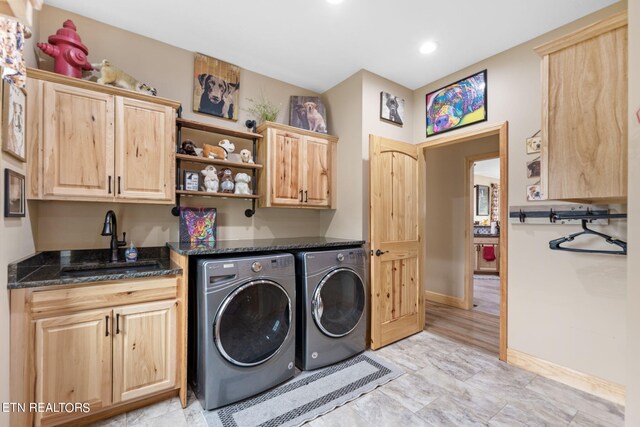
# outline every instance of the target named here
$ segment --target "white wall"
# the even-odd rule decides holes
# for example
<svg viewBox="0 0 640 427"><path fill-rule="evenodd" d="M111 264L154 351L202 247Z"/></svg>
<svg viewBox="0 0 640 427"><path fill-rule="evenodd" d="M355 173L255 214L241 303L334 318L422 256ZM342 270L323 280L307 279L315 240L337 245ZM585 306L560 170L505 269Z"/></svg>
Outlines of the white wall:
<svg viewBox="0 0 640 427"><path fill-rule="evenodd" d="M622 257L551 252L548 248L548 241L575 231L576 226L509 225L509 254L508 277L509 289L508 346L539 358L623 385L627 379L625 366L626 344L626 259ZM509 122L509 205L526 205L526 160L525 139L540 129L541 119L540 59L532 49L536 46L626 8L626 2L622 2L526 43L487 59L419 89L415 92L414 121L415 125L414 140L424 141L425 94L481 70L488 69L488 123ZM607 233L624 238L626 234L626 222L618 221L614 225L604 228Z"/></svg>
<svg viewBox="0 0 640 427"><path fill-rule="evenodd" d="M465 196L465 190L469 184L465 179L466 158L470 156L495 152L499 150L499 141L496 135L459 144L427 150L426 161L426 220L424 233L426 246L425 263L425 290L459 298L464 298L465 255L467 247L465 243L465 224L472 220L466 216L465 204L468 200Z"/></svg>
<svg viewBox="0 0 640 427"><path fill-rule="evenodd" d="M637 78L640 74L640 0L629 0L629 71L629 152L628 223L628 241L629 245L627 317L628 337L626 394L627 399L626 412L626 426L631 427L640 426L640 278L640 127L639 118L635 115L640 109L640 83Z"/></svg>

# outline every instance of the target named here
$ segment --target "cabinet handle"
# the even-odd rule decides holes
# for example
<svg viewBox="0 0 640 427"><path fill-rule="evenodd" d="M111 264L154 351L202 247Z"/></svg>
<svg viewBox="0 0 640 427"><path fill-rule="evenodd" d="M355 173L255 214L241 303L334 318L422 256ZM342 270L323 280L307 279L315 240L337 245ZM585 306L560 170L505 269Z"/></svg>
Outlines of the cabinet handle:
<svg viewBox="0 0 640 427"><path fill-rule="evenodd" d="M116 334L119 334L120 333L119 324L119 320L120 314L117 314L116 317Z"/></svg>
<svg viewBox="0 0 640 427"><path fill-rule="evenodd" d="M109 335L109 316L105 316L105 336L108 337Z"/></svg>
<svg viewBox="0 0 640 427"><path fill-rule="evenodd" d="M122 177L118 176L118 193L120 196L121 192L121 178Z"/></svg>
<svg viewBox="0 0 640 427"><path fill-rule="evenodd" d="M300 200L298 201L303 202L303 190L301 190L299 191L300 195Z"/></svg>
<svg viewBox="0 0 640 427"><path fill-rule="evenodd" d="M110 174L108 177L108 194L111 194L112 192L111 185L112 177Z"/></svg>
<svg viewBox="0 0 640 427"><path fill-rule="evenodd" d="M306 189L304 192L305 198L304 202L307 203L308 201L308 192Z"/></svg>

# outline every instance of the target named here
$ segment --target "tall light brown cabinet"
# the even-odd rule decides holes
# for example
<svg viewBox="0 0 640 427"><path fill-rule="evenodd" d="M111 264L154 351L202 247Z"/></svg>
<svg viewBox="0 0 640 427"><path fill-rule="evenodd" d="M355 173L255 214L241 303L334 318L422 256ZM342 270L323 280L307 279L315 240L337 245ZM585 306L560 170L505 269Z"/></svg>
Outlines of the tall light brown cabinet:
<svg viewBox="0 0 640 427"><path fill-rule="evenodd" d="M627 88L628 84L627 61L627 13L623 12L536 48L536 52L542 57L542 139L541 180L543 197L547 199L577 201L621 202L627 197Z"/></svg>
<svg viewBox="0 0 640 427"><path fill-rule="evenodd" d="M37 70L29 69L27 87L29 95L27 102L27 133L29 154L28 183L28 199L153 203L173 204L175 198L175 116L179 103L164 99Z"/></svg>
<svg viewBox="0 0 640 427"><path fill-rule="evenodd" d="M258 150L258 157L264 160L266 167L259 172L260 207L275 207L335 209L336 201L336 152L337 137L304 130L272 122L265 122L256 130L264 136Z"/></svg>

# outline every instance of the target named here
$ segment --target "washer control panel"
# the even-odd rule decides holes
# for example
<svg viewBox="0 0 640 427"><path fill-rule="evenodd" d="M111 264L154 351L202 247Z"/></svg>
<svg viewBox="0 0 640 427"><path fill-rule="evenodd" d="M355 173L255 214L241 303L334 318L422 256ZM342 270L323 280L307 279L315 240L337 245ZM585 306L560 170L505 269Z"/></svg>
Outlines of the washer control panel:
<svg viewBox="0 0 640 427"><path fill-rule="evenodd" d="M345 258L343 254L342 253L338 253L336 258L338 262L343 262Z"/></svg>
<svg viewBox="0 0 640 427"><path fill-rule="evenodd" d="M263 267L261 263L259 262L253 262L251 266L252 271L257 273L258 272L262 271Z"/></svg>

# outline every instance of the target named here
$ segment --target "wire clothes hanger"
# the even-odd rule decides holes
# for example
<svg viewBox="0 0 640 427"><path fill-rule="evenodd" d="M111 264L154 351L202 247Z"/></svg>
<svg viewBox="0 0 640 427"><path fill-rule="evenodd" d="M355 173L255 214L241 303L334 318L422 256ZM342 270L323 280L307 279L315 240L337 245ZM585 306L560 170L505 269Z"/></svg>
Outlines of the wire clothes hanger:
<svg viewBox="0 0 640 427"><path fill-rule="evenodd" d="M568 236L549 241L549 249L556 250L585 253L611 254L618 255L627 255L627 242L617 239L616 239L609 235L592 230L587 227L587 223L588 219L581 219L582 227L582 231L572 234ZM618 246L622 250L601 250L583 249L563 247L561 244L572 241L577 237L582 235L594 235L603 238L607 243Z"/></svg>

